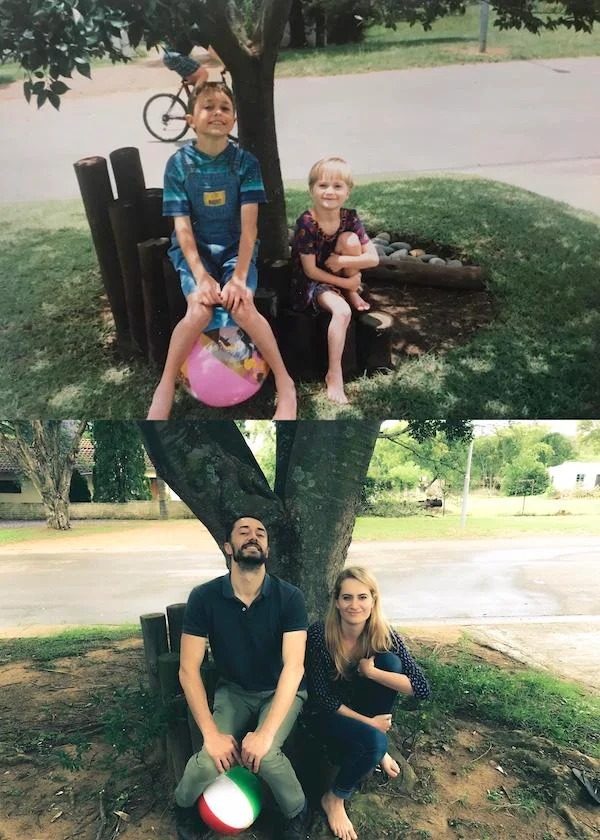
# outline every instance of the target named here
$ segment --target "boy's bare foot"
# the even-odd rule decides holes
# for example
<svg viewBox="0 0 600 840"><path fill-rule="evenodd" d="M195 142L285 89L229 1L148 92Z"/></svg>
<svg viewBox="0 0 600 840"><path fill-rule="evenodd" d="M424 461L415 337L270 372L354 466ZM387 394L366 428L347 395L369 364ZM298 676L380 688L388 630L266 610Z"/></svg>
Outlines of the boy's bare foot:
<svg viewBox="0 0 600 840"><path fill-rule="evenodd" d="M327 395L329 399L336 403L344 405L350 403L344 391L343 379L341 375L333 375L329 373L325 376L325 380L327 387Z"/></svg>
<svg viewBox="0 0 600 840"><path fill-rule="evenodd" d="M367 311L371 308L369 303L368 303L362 298L358 292L353 291L346 293L346 299L352 308L360 312Z"/></svg>
<svg viewBox="0 0 600 840"><path fill-rule="evenodd" d="M358 836L352 824L345 811L344 800L336 796L330 791L323 795L321 799L321 805L326 815L330 828L334 835L342 840L357 840Z"/></svg>
<svg viewBox="0 0 600 840"><path fill-rule="evenodd" d="M153 397L146 420L168 420L170 413L174 397L175 388L175 384L160 382L155 391Z"/></svg>
<svg viewBox="0 0 600 840"><path fill-rule="evenodd" d="M383 771L387 774L389 778L395 778L400 772L400 768L397 762L387 752L380 761L380 765Z"/></svg>
<svg viewBox="0 0 600 840"><path fill-rule="evenodd" d="M297 414L297 403L295 386L293 381L290 377L288 384L277 383L276 410L272 420L296 420Z"/></svg>

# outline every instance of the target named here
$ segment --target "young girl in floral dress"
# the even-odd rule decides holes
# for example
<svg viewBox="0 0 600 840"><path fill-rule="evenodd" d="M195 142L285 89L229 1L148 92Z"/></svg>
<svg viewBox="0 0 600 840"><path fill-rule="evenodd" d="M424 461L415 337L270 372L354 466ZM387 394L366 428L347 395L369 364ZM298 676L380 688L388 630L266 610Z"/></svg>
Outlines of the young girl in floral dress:
<svg viewBox="0 0 600 840"><path fill-rule="evenodd" d="M309 190L314 204L297 219L292 246L292 254L297 292L304 307L331 312L331 319L328 330L328 370L325 378L328 398L337 403L344 404L348 402L344 389L341 361L348 327L353 309L360 311L369 310L369 304L360 296L361 270L377 265L379 260L377 252L370 240L356 211L343 206L350 194L353 184L350 169L346 161L338 157L329 157L316 162L309 172Z"/></svg>

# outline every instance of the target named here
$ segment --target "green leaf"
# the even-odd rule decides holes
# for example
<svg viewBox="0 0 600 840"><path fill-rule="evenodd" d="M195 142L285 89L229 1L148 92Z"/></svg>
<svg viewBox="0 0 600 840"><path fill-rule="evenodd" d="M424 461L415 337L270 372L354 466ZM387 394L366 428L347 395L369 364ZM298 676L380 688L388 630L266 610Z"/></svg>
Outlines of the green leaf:
<svg viewBox="0 0 600 840"><path fill-rule="evenodd" d="M87 78L91 79L91 70L90 65L88 62L75 58L76 65L76 69L80 72L79 73Z"/></svg>
<svg viewBox="0 0 600 840"><path fill-rule="evenodd" d="M43 79L45 75L43 71L39 70L34 73L34 75L39 79Z"/></svg>
<svg viewBox="0 0 600 840"><path fill-rule="evenodd" d="M51 89L52 93L59 96L67 92L70 88L63 82L59 80L54 80L51 85Z"/></svg>
<svg viewBox="0 0 600 840"><path fill-rule="evenodd" d="M38 94L45 89L45 85L43 81L38 81L33 84L32 85L31 89L34 94Z"/></svg>
<svg viewBox="0 0 600 840"><path fill-rule="evenodd" d="M47 95L47 99L57 111L60 109L61 100L59 95L48 90Z"/></svg>
<svg viewBox="0 0 600 840"><path fill-rule="evenodd" d="M38 94L37 92L37 105L38 109L42 107L48 96L48 92L46 89L42 89Z"/></svg>
<svg viewBox="0 0 600 840"><path fill-rule="evenodd" d="M26 80L24 83L23 88L25 98L28 104L30 102L32 90L32 84L30 80Z"/></svg>

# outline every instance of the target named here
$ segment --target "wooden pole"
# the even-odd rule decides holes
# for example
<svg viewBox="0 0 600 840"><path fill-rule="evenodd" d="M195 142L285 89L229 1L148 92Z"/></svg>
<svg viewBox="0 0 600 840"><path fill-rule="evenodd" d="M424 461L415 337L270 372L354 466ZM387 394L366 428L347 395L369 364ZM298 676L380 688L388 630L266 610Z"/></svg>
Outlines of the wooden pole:
<svg viewBox="0 0 600 840"><path fill-rule="evenodd" d="M173 330L177 324L185 315L187 308L186 300L182 290L178 274L167 255L163 260L163 274L165 285L168 305L171 330Z"/></svg>
<svg viewBox="0 0 600 840"><path fill-rule="evenodd" d="M277 336L280 351L289 374L296 381L309 381L321 378L321 360L318 355L317 340L317 327L316 320L312 314L285 310L281 315L277 324Z"/></svg>
<svg viewBox="0 0 600 840"><path fill-rule="evenodd" d="M158 668L158 660L161 655L168 652L168 648L166 618L164 613L152 613L139 616L143 635L144 651L147 669L149 686L152 693L160 693L160 684Z"/></svg>
<svg viewBox="0 0 600 840"><path fill-rule="evenodd" d="M487 286L486 282L487 276L485 271L479 266L453 266L424 263L417 259L393 260L381 257L379 267L363 270L363 277L366 283L373 280L388 282L394 282L453 289L461 289L484 290Z"/></svg>
<svg viewBox="0 0 600 840"><path fill-rule="evenodd" d="M140 205L145 193L145 183L139 150L135 147L124 147L113 151L109 155L119 199L132 202Z"/></svg>
<svg viewBox="0 0 600 840"><path fill-rule="evenodd" d="M179 653L170 652L161 654L158 659L158 666L161 696L163 703L169 711L166 738L168 760L175 784L179 782L183 774L187 762L192 754L192 745L187 716L187 705L178 679L179 665Z"/></svg>
<svg viewBox="0 0 600 840"><path fill-rule="evenodd" d="M171 332L169 309L163 270L163 261L170 242L165 237L158 239L150 239L138 244L144 302L144 310L149 360L158 367L162 368L166 359Z"/></svg>
<svg viewBox="0 0 600 840"><path fill-rule="evenodd" d="M170 651L179 653L180 649L183 620L186 606L186 602L169 605L166 607L167 619L169 631Z"/></svg>
<svg viewBox="0 0 600 840"><path fill-rule="evenodd" d="M119 342L129 344L129 328L124 286L116 245L110 220L108 208L114 199L109 177L106 159L97 155L79 160L73 165L79 186L99 265L102 280L110 305Z"/></svg>
<svg viewBox="0 0 600 840"><path fill-rule="evenodd" d="M133 342L136 350L147 358L148 351L144 312L144 302L140 266L137 243L145 239L142 219L139 209L139 205L132 200L119 200L113 202L109 208L109 215L114 235L123 278L128 319Z"/></svg>
<svg viewBox="0 0 600 840"><path fill-rule="evenodd" d="M144 219L145 239L151 238L170 237L174 226L173 218L165 217L162 214L163 196L163 188L147 188L142 199L142 211Z"/></svg>
<svg viewBox="0 0 600 840"><path fill-rule="evenodd" d="M388 371L392 370L391 347L391 338L393 322L392 316L386 313L377 311L367 311L359 315L356 322L356 340L359 371L369 373Z"/></svg>

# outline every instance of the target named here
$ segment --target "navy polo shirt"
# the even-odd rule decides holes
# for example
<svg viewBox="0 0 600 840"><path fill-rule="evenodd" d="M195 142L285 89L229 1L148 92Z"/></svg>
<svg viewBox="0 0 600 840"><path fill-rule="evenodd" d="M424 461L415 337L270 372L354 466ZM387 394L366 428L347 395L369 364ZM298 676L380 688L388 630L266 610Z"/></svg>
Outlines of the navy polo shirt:
<svg viewBox="0 0 600 840"><path fill-rule="evenodd" d="M229 574L195 587L190 594L184 615L183 633L208 638L213 658L220 676L250 691L275 690L282 670L282 639L284 633L308 629L308 619L304 596L297 587L275 576L266 574L260 593L249 607L235 596Z"/></svg>

